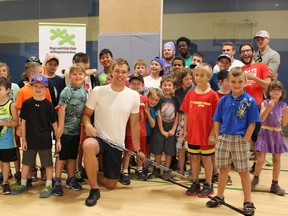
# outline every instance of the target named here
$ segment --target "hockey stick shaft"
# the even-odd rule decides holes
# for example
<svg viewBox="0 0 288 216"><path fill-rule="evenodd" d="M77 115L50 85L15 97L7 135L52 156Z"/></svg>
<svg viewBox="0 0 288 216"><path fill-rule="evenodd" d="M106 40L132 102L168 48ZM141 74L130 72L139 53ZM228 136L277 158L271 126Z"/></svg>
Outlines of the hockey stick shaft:
<svg viewBox="0 0 288 216"><path fill-rule="evenodd" d="M240 209L236 208L236 207L231 205L227 203L223 200L221 203L221 205L223 205L239 213L243 215L245 215L245 213ZM208 198L212 200L213 197L212 196L208 196Z"/></svg>

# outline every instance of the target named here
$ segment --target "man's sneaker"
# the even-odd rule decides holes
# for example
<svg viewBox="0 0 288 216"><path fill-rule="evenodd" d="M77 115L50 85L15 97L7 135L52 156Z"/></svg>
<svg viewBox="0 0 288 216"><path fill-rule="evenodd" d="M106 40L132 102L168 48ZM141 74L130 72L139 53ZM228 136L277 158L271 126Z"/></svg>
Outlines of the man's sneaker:
<svg viewBox="0 0 288 216"><path fill-rule="evenodd" d="M2 185L3 194L6 194L4 195L9 194L11 193L11 189L8 183L6 183Z"/></svg>
<svg viewBox="0 0 288 216"><path fill-rule="evenodd" d="M244 202L243 209L243 211L244 215L249 216L251 216L255 214L255 209L257 208L255 208L253 203L251 202Z"/></svg>
<svg viewBox="0 0 288 216"><path fill-rule="evenodd" d="M98 189L90 189L89 196L87 197L85 202L86 206L94 206L97 202L97 201L100 197L100 190Z"/></svg>
<svg viewBox="0 0 288 216"><path fill-rule="evenodd" d="M164 170L163 172L163 176L162 177L164 181L166 181L170 179L170 175L168 171Z"/></svg>
<svg viewBox="0 0 288 216"><path fill-rule="evenodd" d="M213 185L208 183L204 183L203 186L202 190L198 193L198 197L202 198L206 198L214 193Z"/></svg>
<svg viewBox="0 0 288 216"><path fill-rule="evenodd" d="M147 176L149 180L150 179L157 178L160 176L160 169L159 169L155 167L154 166L152 173Z"/></svg>
<svg viewBox="0 0 288 216"><path fill-rule="evenodd" d="M135 175L138 180L143 181L147 181L147 177L144 171L136 171Z"/></svg>
<svg viewBox="0 0 288 216"><path fill-rule="evenodd" d="M21 172L19 171L14 174L14 178L16 179L16 184L20 183L21 181Z"/></svg>
<svg viewBox="0 0 288 216"><path fill-rule="evenodd" d="M130 182L130 178L128 174L129 173L121 173L120 175L119 182L124 185L130 185L131 181Z"/></svg>
<svg viewBox="0 0 288 216"><path fill-rule="evenodd" d="M194 196L194 195L198 194L198 193L200 190L200 183L195 181L191 184L191 185L189 189L186 191L186 195L190 196Z"/></svg>
<svg viewBox="0 0 288 216"><path fill-rule="evenodd" d="M57 181L56 180L54 187L53 194L56 196L63 196L64 195L62 187L62 183Z"/></svg>
<svg viewBox="0 0 288 216"><path fill-rule="evenodd" d="M259 182L259 178L256 178L254 176L251 182L251 191L255 191L256 186Z"/></svg>
<svg viewBox="0 0 288 216"><path fill-rule="evenodd" d="M221 198L217 196L215 196L209 199L212 199L210 200L206 203L206 206L209 208L214 208L218 206L218 205L222 205L224 202L224 198L225 197Z"/></svg>
<svg viewBox="0 0 288 216"><path fill-rule="evenodd" d="M52 186L45 186L40 193L40 197L45 198L47 198L51 196L52 194L52 190L53 192Z"/></svg>
<svg viewBox="0 0 288 216"><path fill-rule="evenodd" d="M278 185L279 184L272 183L270 188L270 192L273 193L274 193L280 196L284 196L285 194L285 190Z"/></svg>
<svg viewBox="0 0 288 216"><path fill-rule="evenodd" d="M212 182L216 184L218 183L219 175L219 173L215 173L217 174L213 174L212 178Z"/></svg>
<svg viewBox="0 0 288 216"><path fill-rule="evenodd" d="M86 182L84 178L83 178L81 174L83 173L79 170L74 173L74 177L77 182L81 184L85 184Z"/></svg>
<svg viewBox="0 0 288 216"><path fill-rule="evenodd" d="M227 186L231 186L232 184L233 183L230 175L228 175L227 183L226 184Z"/></svg>
<svg viewBox="0 0 288 216"><path fill-rule="evenodd" d="M82 190L82 187L73 177L72 180L68 180L67 178L66 183L66 188L71 189L75 191L79 191Z"/></svg>
<svg viewBox="0 0 288 216"><path fill-rule="evenodd" d="M17 195L24 192L28 191L28 187L20 184L21 185L16 185L12 188L11 193L11 194L16 195Z"/></svg>

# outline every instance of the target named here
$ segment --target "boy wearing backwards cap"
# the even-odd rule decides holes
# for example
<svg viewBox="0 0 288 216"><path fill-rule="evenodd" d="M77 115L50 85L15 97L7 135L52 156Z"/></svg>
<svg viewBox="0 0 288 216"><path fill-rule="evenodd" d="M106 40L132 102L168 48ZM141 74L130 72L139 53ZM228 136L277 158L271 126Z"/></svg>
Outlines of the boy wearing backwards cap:
<svg viewBox="0 0 288 216"><path fill-rule="evenodd" d="M30 167L35 165L37 152L39 155L42 167L45 167L47 179L45 186L40 193L40 197L45 198L49 197L52 193L53 162L52 159L52 140L51 136L52 126L55 132L57 129L57 122L56 113L52 103L45 98L45 92L48 86L48 78L40 74L33 77L31 83L34 94L32 97L24 101L21 110L20 117L22 120L22 145L23 149L22 172L21 184L15 186L10 193L16 195L28 191L27 180ZM57 138L57 143L60 141Z"/></svg>
<svg viewBox="0 0 288 216"><path fill-rule="evenodd" d="M140 94L141 91L144 86L144 80L142 75L141 74L133 73L135 74L131 75L129 81L130 84L129 88L138 92L140 97L139 121L140 125L140 143L141 151L146 154L146 125L145 110L145 106L148 102L148 101L147 97ZM131 155L125 151L123 159L123 164L122 173L120 174L120 178L119 180L121 184L128 185L130 184L130 179L128 173L128 168L130 160ZM136 151L133 147L131 129L130 123L128 123L126 127L125 147L131 151ZM143 166L143 161L141 160L137 160L137 170L135 174L137 179L143 181L147 181L147 178L142 166Z"/></svg>

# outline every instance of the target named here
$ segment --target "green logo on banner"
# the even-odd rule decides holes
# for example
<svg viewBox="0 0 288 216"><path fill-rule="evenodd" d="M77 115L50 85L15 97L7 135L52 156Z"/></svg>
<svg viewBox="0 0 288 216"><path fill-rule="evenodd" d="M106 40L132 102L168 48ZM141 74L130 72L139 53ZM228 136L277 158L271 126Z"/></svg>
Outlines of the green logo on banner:
<svg viewBox="0 0 288 216"><path fill-rule="evenodd" d="M72 39L76 38L75 37L75 35L73 34L70 35L68 34L66 29L60 30L62 29L58 28L55 30L56 29L51 29L50 31L52 34L53 35L49 38L52 40L56 40L54 39L60 38L61 40L59 41L59 45L64 45L62 44L69 43L71 45L75 45L75 43Z"/></svg>

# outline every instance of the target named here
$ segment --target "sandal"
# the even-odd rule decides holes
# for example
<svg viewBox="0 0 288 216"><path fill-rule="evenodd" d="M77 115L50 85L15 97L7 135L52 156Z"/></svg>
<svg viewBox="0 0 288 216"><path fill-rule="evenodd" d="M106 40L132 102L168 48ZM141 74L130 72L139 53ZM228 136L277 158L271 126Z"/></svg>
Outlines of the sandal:
<svg viewBox="0 0 288 216"><path fill-rule="evenodd" d="M211 200L206 203L206 206L209 208L214 208L218 206L218 205L222 205L224 201L224 196L223 198L217 197L219 196L215 196L210 198Z"/></svg>

